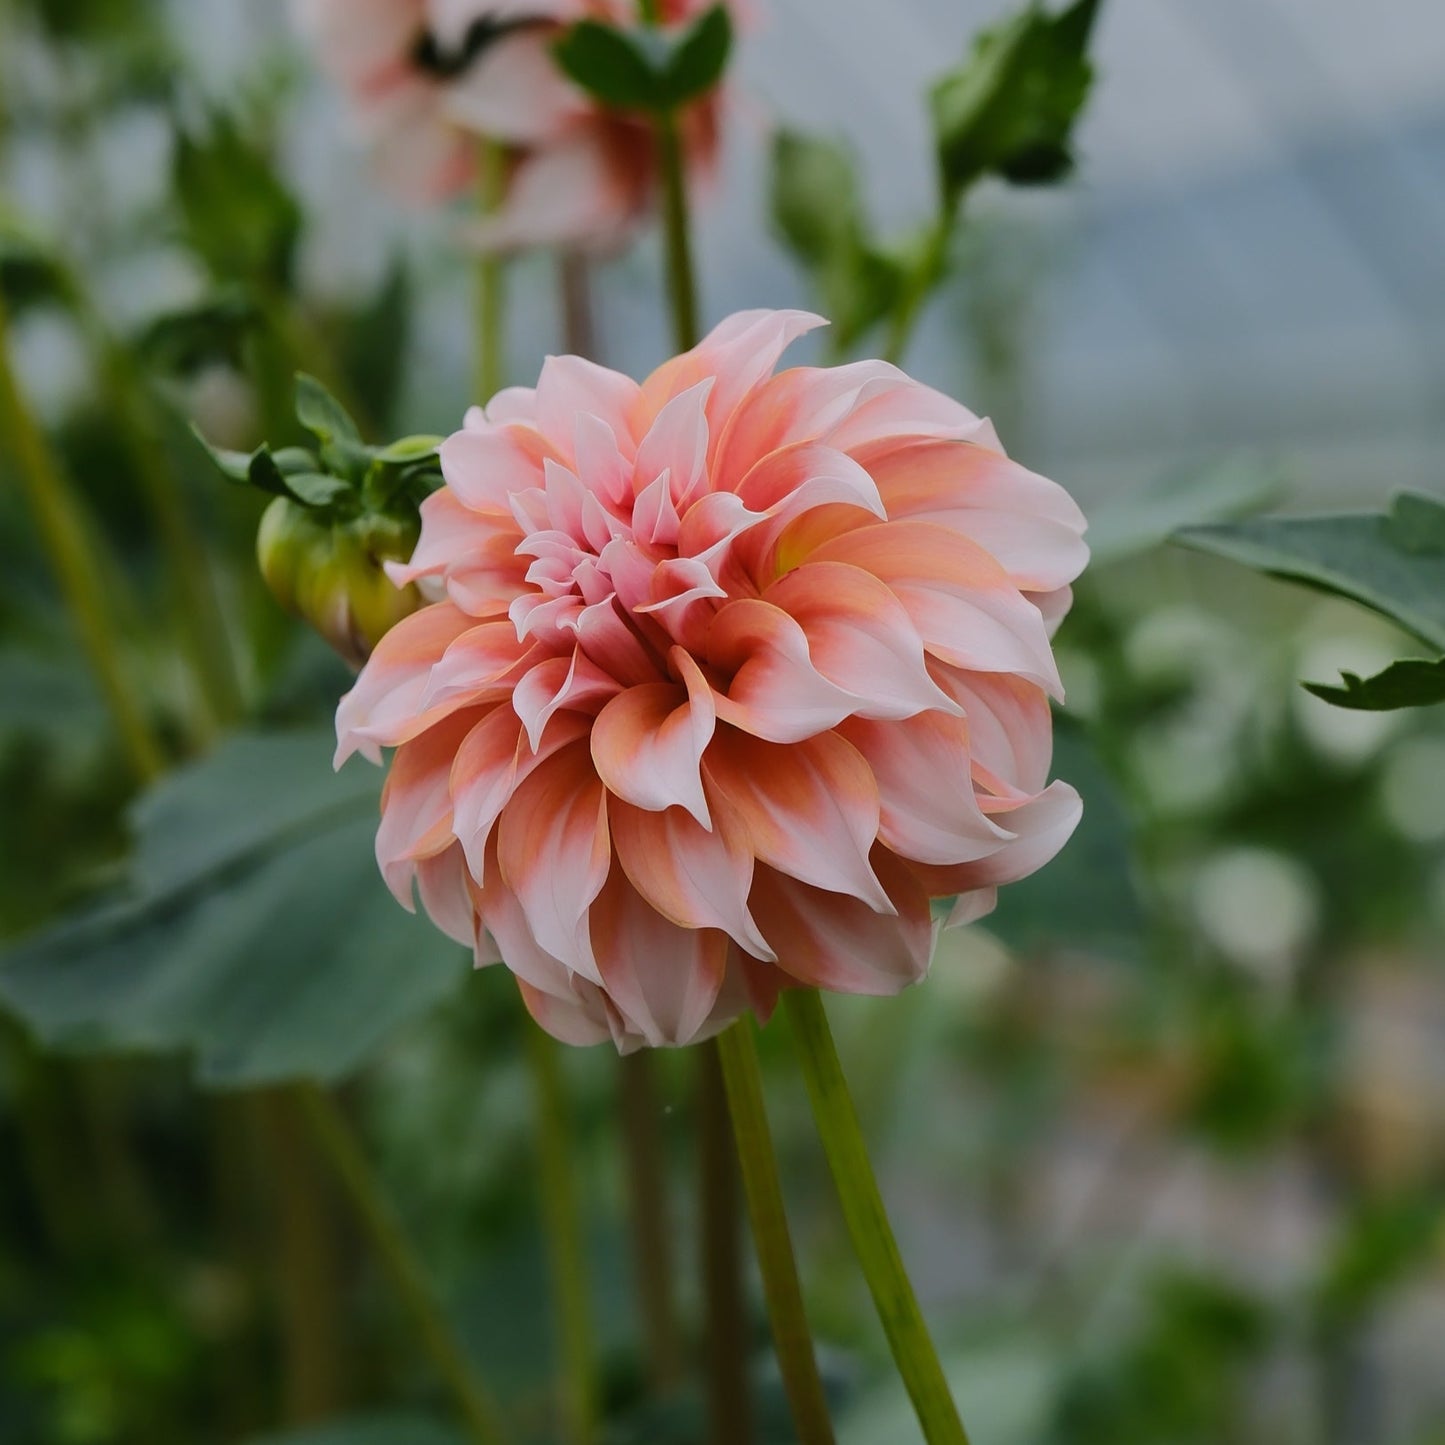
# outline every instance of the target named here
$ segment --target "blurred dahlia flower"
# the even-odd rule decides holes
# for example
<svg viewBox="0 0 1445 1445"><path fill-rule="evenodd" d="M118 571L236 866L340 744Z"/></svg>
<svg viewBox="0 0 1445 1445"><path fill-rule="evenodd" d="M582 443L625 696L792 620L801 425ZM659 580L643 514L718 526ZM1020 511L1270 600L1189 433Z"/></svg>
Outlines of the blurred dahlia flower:
<svg viewBox="0 0 1445 1445"><path fill-rule="evenodd" d="M647 120L606 110L571 82L556 65L551 48L563 27L588 16L623 25L637 22L636 0L294 0L299 21L323 67L346 94L385 185L417 201L439 201L467 189L474 179L478 139L499 143L508 158L503 203L473 233L478 244L497 251L544 244L604 249L620 244L649 213L658 184L653 136ZM686 108L679 119L685 154L695 180L711 174L717 155L719 96L714 92ZM706 10L711 0L663 0L664 24L684 24Z"/></svg>
<svg viewBox="0 0 1445 1445"><path fill-rule="evenodd" d="M502 390L441 448L446 485L423 503L421 537L409 563L387 565L393 580L438 599L397 624L381 641L337 713L338 759L396 748L383 796L376 854L389 887L410 908L414 885L433 920L485 962L504 961L540 1024L567 1042L613 1039L620 1048L684 1043L717 1031L748 1008L766 1018L783 986L890 995L926 973L934 936L930 899L956 897L951 923L985 914L999 885L1033 872L1061 848L1081 814L1077 792L1047 778L1051 751L1050 695L1060 694L1049 634L1086 559L1083 517L1062 488L1006 459L988 423L882 361L772 372L785 346L821 321L805 313L754 311L729 317L699 345L638 382L571 355L547 359L536 387Z"/></svg>

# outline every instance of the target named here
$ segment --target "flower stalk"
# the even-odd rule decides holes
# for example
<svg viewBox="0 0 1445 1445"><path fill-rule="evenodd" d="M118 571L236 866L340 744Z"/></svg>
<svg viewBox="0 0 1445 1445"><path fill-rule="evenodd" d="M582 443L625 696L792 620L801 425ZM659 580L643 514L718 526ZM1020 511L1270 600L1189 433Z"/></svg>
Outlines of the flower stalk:
<svg viewBox="0 0 1445 1445"><path fill-rule="evenodd" d="M897 1245L877 1183L820 995L814 989L797 989L783 994L783 1005L791 1025L819 1133L832 1172L849 1234L891 1349L928 1445L968 1445L968 1439Z"/></svg>
<svg viewBox="0 0 1445 1445"><path fill-rule="evenodd" d="M571 1136L560 1065L560 1045L528 1018L523 1024L536 1104L538 1167L546 1246L562 1365L561 1401L564 1437L571 1445L587 1445L595 1438L597 1414L591 1311L583 1229L573 1181Z"/></svg>
<svg viewBox="0 0 1445 1445"><path fill-rule="evenodd" d="M119 644L111 624L112 608L102 590L100 563L94 551L80 507L46 439L20 391L11 360L6 309L0 297L0 437L7 439L18 473L69 610L116 727L134 775L143 783L154 779L163 768L163 756L150 731L143 706L121 661Z"/></svg>
<svg viewBox="0 0 1445 1445"><path fill-rule="evenodd" d="M780 1370L800 1445L833 1445L834 1437L826 1397L818 1370L783 1200L774 1147L766 1113L754 1023L746 1017L722 1033L717 1042L757 1256Z"/></svg>
<svg viewBox="0 0 1445 1445"><path fill-rule="evenodd" d="M504 292L503 261L496 254L483 250L476 261L476 317L475 400L484 405L504 384ZM477 205L483 217L494 211L502 200L505 184L505 158L499 144L484 140L477 148Z"/></svg>
<svg viewBox="0 0 1445 1445"><path fill-rule="evenodd" d="M475 1445L505 1445L506 1437L497 1405L476 1375L440 1305L394 1209L384 1195L344 1114L329 1094L311 1083L295 1086L295 1099L319 1148L332 1165L384 1269L416 1324L419 1343L434 1363Z"/></svg>

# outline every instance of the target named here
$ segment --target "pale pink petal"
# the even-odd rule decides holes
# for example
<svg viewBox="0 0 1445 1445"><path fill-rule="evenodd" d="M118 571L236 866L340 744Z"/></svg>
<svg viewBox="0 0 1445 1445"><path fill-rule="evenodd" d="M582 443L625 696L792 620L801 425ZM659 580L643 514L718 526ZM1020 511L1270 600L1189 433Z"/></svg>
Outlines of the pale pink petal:
<svg viewBox="0 0 1445 1445"><path fill-rule="evenodd" d="M721 929L753 956L770 961L775 957L748 910L747 899L753 876L753 859L744 830L722 802L714 811L714 827L708 831L680 807L651 812L616 800L609 808L609 824L618 861L633 885L650 906L679 927Z"/></svg>
<svg viewBox="0 0 1445 1445"><path fill-rule="evenodd" d="M447 88L446 109L449 118L464 129L497 140L531 146L554 137L587 111L585 98L562 74L550 50L557 36L551 29L528 28L504 37L491 46Z"/></svg>
<svg viewBox="0 0 1445 1445"><path fill-rule="evenodd" d="M935 712L887 723L851 718L837 730L865 757L878 783L881 807L879 840L906 859L932 864L954 864L976 860L999 852L1015 835L982 813L976 798L970 768L967 725L962 719Z"/></svg>
<svg viewBox="0 0 1445 1445"><path fill-rule="evenodd" d="M607 994L629 1024L652 1046L691 1043L708 1019L724 980L729 946L727 935L716 929L683 928L671 922L646 903L619 870L614 870L591 911L592 943Z"/></svg>
<svg viewBox="0 0 1445 1445"><path fill-rule="evenodd" d="M751 896L753 910L778 957L780 968L804 985L855 994L892 996L922 978L927 972L933 945L933 928L927 897L912 877L880 850L874 862L879 876L885 882L895 910L892 916L880 914L858 898L824 890L765 867L758 868Z"/></svg>
<svg viewBox="0 0 1445 1445"><path fill-rule="evenodd" d="M392 627L381 639L356 682L339 703L336 721L338 747L333 764L338 767L357 750L373 762L380 762L380 746L392 746L422 732L428 723L417 718L436 658L458 637L473 628L476 620L449 603L438 603L415 612Z"/></svg>
<svg viewBox="0 0 1445 1445"><path fill-rule="evenodd" d="M881 819L878 787L864 758L837 734L825 733L785 746L757 739L730 727L720 727L703 760L703 772L709 798L720 797L737 812L756 858L799 880L858 897L879 913L894 913L894 906L868 861Z"/></svg>
<svg viewBox="0 0 1445 1445"><path fill-rule="evenodd" d="M866 718L905 718L930 708L957 712L957 707L929 676L922 641L907 611L887 584L869 572L842 562L809 562L790 572L766 590L762 599L784 610L799 624L805 636L812 664L822 676L858 699L853 711Z"/></svg>
<svg viewBox="0 0 1445 1445"><path fill-rule="evenodd" d="M619 683L595 663L578 647L567 657L550 658L530 668L518 682L512 694L512 706L525 728L532 748L537 749L547 722L562 708L591 714L599 711L605 701L619 693Z"/></svg>
<svg viewBox="0 0 1445 1445"><path fill-rule="evenodd" d="M983 672L1012 672L1036 681L1058 698L1063 692L1039 611L1018 593L1000 567L989 555L953 531L930 523L898 522L853 530L826 543L813 553L811 560L845 562L862 568L887 582L908 611L928 651L946 663Z"/></svg>
<svg viewBox="0 0 1445 1445"><path fill-rule="evenodd" d="M597 774L610 792L638 807L657 811L676 805L691 813L704 828L712 826L698 764L714 732L715 717L712 693L693 664L685 674L685 683L641 684L620 693L605 705L593 725L591 748Z"/></svg>
<svg viewBox="0 0 1445 1445"><path fill-rule="evenodd" d="M513 493L542 486L544 461L551 453L541 434L525 426L509 425L480 430L466 429L453 434L438 448L443 472L447 485L464 506L476 512L490 513L511 521Z"/></svg>
<svg viewBox="0 0 1445 1445"><path fill-rule="evenodd" d="M1038 685L1009 675L971 672L934 662L930 670L942 689L962 707L968 724L968 744L976 772L982 772L991 790L1037 794L1046 786L1052 750L1052 715L1046 694Z"/></svg>
<svg viewBox="0 0 1445 1445"><path fill-rule="evenodd" d="M854 711L860 700L822 675L813 663L804 631L782 608L762 599L744 598L727 604L717 613L708 636L708 662L719 672L730 677L725 690L716 694L714 705L718 718L755 736L776 743L794 743L826 731Z"/></svg>
<svg viewBox="0 0 1445 1445"><path fill-rule="evenodd" d="M516 895L535 939L542 949L597 984L602 981L588 935L587 914L607 878L611 857L605 791L594 770L586 744L574 743L542 762L518 786L501 814L497 834L498 863L508 888Z"/></svg>
<svg viewBox="0 0 1445 1445"><path fill-rule="evenodd" d="M466 947L477 949L477 921L466 862L460 845L454 843L443 852L416 860L415 867L417 891L428 917L441 932Z"/></svg>
<svg viewBox="0 0 1445 1445"><path fill-rule="evenodd" d="M673 506L680 512L706 481L706 458L709 435L705 406L716 380L710 377L669 400L661 409L638 445L636 460L636 482L639 490L664 473L668 473Z"/></svg>
<svg viewBox="0 0 1445 1445"><path fill-rule="evenodd" d="M461 843L473 876L480 882L484 879L485 860L494 825L521 781L560 749L589 735L590 719L582 714L564 711L555 715L543 731L538 748L533 748L514 709L499 706L473 727L456 749L448 783L454 812L451 828Z"/></svg>

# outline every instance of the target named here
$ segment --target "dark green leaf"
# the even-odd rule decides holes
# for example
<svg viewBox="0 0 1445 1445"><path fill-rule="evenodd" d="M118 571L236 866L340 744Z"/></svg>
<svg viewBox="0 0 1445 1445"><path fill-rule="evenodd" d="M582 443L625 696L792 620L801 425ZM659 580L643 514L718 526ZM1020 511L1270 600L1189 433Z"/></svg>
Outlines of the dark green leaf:
<svg viewBox="0 0 1445 1445"><path fill-rule="evenodd" d="M211 460L227 479L239 483L249 482L252 454L245 453L215 446L208 441L199 428L192 424L190 431Z"/></svg>
<svg viewBox="0 0 1445 1445"><path fill-rule="evenodd" d="M86 1051L190 1051L205 1082L230 1087L294 1078L336 1079L356 1068L394 1026L450 992L465 971L460 949L395 903L378 878L373 854L380 772L361 765L332 774L330 735L306 733L236 736L209 758L169 777L136 808L136 861L129 891L18 944L0 958L0 998L46 1045Z"/></svg>
<svg viewBox="0 0 1445 1445"><path fill-rule="evenodd" d="M1182 528L1244 518L1277 502L1283 490L1284 476L1280 466L1266 459L1238 455L1170 471L1139 490L1107 498L1096 507L1088 508L1088 539L1093 565L1120 560L1163 544Z"/></svg>
<svg viewBox="0 0 1445 1445"><path fill-rule="evenodd" d="M1445 657L1437 660L1407 659L1397 661L1378 674L1365 679L1351 672L1342 672L1342 686L1306 682L1302 685L1312 694L1336 706L1358 710L1381 711L1445 703Z"/></svg>
<svg viewBox="0 0 1445 1445"><path fill-rule="evenodd" d="M993 174L1023 185L1060 180L1072 167L1071 134L1088 93L1093 75L1086 51L1099 0L1079 0L1055 17L1032 3L1012 19L978 37L969 60L936 83L931 98L936 147L944 193L952 201L985 175Z"/></svg>
<svg viewBox="0 0 1445 1445"><path fill-rule="evenodd" d="M352 418L323 385L313 377L304 373L298 373L295 382L295 409L297 420L325 446L335 444L359 444L361 440L359 432Z"/></svg>
<svg viewBox="0 0 1445 1445"><path fill-rule="evenodd" d="M1433 546L1431 526L1442 507L1438 501L1415 493L1396 497L1390 513L1339 514L1296 518L1265 518L1224 526L1186 529L1175 534L1176 541L1280 577L1304 583L1354 600L1387 616L1434 648L1445 649L1445 549Z"/></svg>
<svg viewBox="0 0 1445 1445"><path fill-rule="evenodd" d="M661 79L650 58L630 34L596 20L586 19L573 26L554 44L553 51L559 65L567 76L605 106L622 110L652 110L659 107L662 93Z"/></svg>
<svg viewBox="0 0 1445 1445"><path fill-rule="evenodd" d="M244 341L257 319L256 309L241 292L228 291L186 308L157 317L141 333L135 343L137 352L148 365L166 374L188 376L217 361L238 368L241 364Z"/></svg>
<svg viewBox="0 0 1445 1445"><path fill-rule="evenodd" d="M796 256L815 267L822 265L855 235L860 223L860 205L854 165L846 149L835 143L784 129L775 136L772 149L771 214L780 235Z"/></svg>
<svg viewBox="0 0 1445 1445"><path fill-rule="evenodd" d="M283 474L285 486L293 497L310 507L323 507L333 504L339 497L355 492L352 484L345 479L323 473L307 471Z"/></svg>
<svg viewBox="0 0 1445 1445"><path fill-rule="evenodd" d="M18 217L6 210L0 212L0 293L8 309L17 314L33 306L42 305L70 306L73 300L73 284L63 261L40 233L30 228Z"/></svg>
<svg viewBox="0 0 1445 1445"><path fill-rule="evenodd" d="M706 12L680 37L667 60L661 75L657 104L669 108L679 107L713 89L718 83L726 67L733 38L731 19L725 4L716 4Z"/></svg>

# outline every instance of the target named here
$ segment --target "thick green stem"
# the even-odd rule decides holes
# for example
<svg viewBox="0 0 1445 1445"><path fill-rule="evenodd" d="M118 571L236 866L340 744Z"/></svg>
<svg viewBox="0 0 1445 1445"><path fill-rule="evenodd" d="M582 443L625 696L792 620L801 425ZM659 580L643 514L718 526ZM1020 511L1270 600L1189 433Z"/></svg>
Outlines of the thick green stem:
<svg viewBox="0 0 1445 1445"><path fill-rule="evenodd" d="M660 1131L661 1117L650 1053L639 1051L618 1060L619 1106L627 1178L635 1281L650 1380L655 1391L666 1391L678 1382L681 1372L681 1337L675 1308L673 1242Z"/></svg>
<svg viewBox="0 0 1445 1445"><path fill-rule="evenodd" d="M425 1272L390 1202L386 1199L344 1114L329 1095L314 1085L298 1085L295 1090L297 1102L321 1150L329 1159L381 1264L414 1321L421 1346L434 1362L475 1445L502 1445L506 1438L497 1406L476 1375L426 1277Z"/></svg>
<svg viewBox="0 0 1445 1445"><path fill-rule="evenodd" d="M505 373L504 343L505 313L503 261L495 254L483 250L476 263L476 320L475 395L477 401L484 404L502 387ZM483 141L478 147L478 209L484 216L495 210L502 198L505 186L505 158L498 144Z"/></svg>
<svg viewBox="0 0 1445 1445"><path fill-rule="evenodd" d="M706 1315L707 1394L712 1445L747 1445L753 1438L752 1406L747 1375L747 1316L742 1279L741 1212L737 1161L734 1152L722 1066L716 1041L708 1041L695 1047L698 1069L697 1131L699 1142L701 1257Z"/></svg>
<svg viewBox="0 0 1445 1445"><path fill-rule="evenodd" d="M896 1363L909 1394L928 1445L968 1445L968 1440L892 1232L819 993L810 988L785 992L782 1002L791 1024L819 1132L830 1165L849 1233Z"/></svg>
<svg viewBox="0 0 1445 1445"><path fill-rule="evenodd" d="M956 202L944 206L925 239L924 245L906 277L903 293L891 316L883 358L896 365L901 365L925 302L943 275L947 259L948 246L955 226L958 208Z"/></svg>
<svg viewBox="0 0 1445 1445"><path fill-rule="evenodd" d="M659 116L656 123L656 141L663 192L663 212L669 294L676 346L679 351L691 349L699 339L696 286L691 247L685 177L680 137L675 116L669 113Z"/></svg>
<svg viewBox="0 0 1445 1445"><path fill-rule="evenodd" d="M155 423L155 407L129 360L86 297L80 296L81 316L97 358L120 436L154 518L178 607L180 622L193 667L215 722L232 722L241 711L242 703L230 638L204 548L194 530L174 474L165 459Z"/></svg>
<svg viewBox="0 0 1445 1445"><path fill-rule="evenodd" d="M595 1436L597 1412L592 1324L583 1228L573 1180L571 1138L557 1042L528 1019L524 1023L537 1112L537 1144L542 1212L562 1366L562 1414L565 1439L573 1445L587 1445Z"/></svg>
<svg viewBox="0 0 1445 1445"><path fill-rule="evenodd" d="M144 710L127 676L111 625L111 610L102 587L102 573L78 504L40 428L23 399L11 363L6 312L0 298L0 441L9 447L67 605L110 710L135 775L144 782L160 774L163 758L150 732Z"/></svg>
<svg viewBox="0 0 1445 1445"><path fill-rule="evenodd" d="M746 1017L720 1035L717 1044L725 1081L729 1108L778 1362L800 1445L833 1445L834 1436L808 1324L765 1105L753 1022Z"/></svg>

